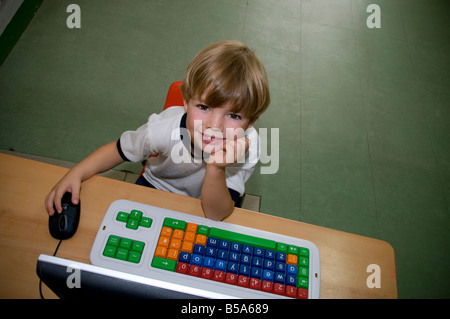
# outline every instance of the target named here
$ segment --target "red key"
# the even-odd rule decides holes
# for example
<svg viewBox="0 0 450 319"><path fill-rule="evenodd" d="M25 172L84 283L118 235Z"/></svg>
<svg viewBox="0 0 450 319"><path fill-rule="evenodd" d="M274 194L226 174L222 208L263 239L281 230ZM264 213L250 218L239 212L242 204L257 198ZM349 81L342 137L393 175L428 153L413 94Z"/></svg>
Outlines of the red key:
<svg viewBox="0 0 450 319"><path fill-rule="evenodd" d="M225 283L231 284L234 285L236 284L237 276L235 274L231 273L226 273L225 279Z"/></svg>
<svg viewBox="0 0 450 319"><path fill-rule="evenodd" d="M298 288L297 291L297 299L307 299L308 297L308 290L303 288Z"/></svg>
<svg viewBox="0 0 450 319"><path fill-rule="evenodd" d="M241 275L238 276L237 285L243 287L247 287L248 285L249 280L248 280L249 278L245 276Z"/></svg>
<svg viewBox="0 0 450 319"><path fill-rule="evenodd" d="M276 294L283 295L284 293L285 288L283 284L277 283L275 283L273 288L273 292Z"/></svg>
<svg viewBox="0 0 450 319"><path fill-rule="evenodd" d="M215 270L213 276L213 280L221 282L223 282L225 278L225 273L223 271Z"/></svg>
<svg viewBox="0 0 450 319"><path fill-rule="evenodd" d="M195 265L191 265L189 268L189 273L188 273L189 275L198 277L200 274L201 268L199 266Z"/></svg>
<svg viewBox="0 0 450 319"><path fill-rule="evenodd" d="M250 285L248 286L252 289L259 290L260 284L260 280L255 278L251 278L250 281Z"/></svg>
<svg viewBox="0 0 450 319"><path fill-rule="evenodd" d="M210 279L208 280L212 279L213 272L212 269L208 268L202 268L201 274L200 277L206 279Z"/></svg>
<svg viewBox="0 0 450 319"><path fill-rule="evenodd" d="M293 298L296 298L296 287L290 286L286 286L285 292L285 296Z"/></svg>
<svg viewBox="0 0 450 319"><path fill-rule="evenodd" d="M273 287L273 283L269 281L262 281L261 290L267 292L272 292Z"/></svg>
<svg viewBox="0 0 450 319"><path fill-rule="evenodd" d="M176 270L176 272L184 274L187 274L189 265L187 263L179 262L178 262Z"/></svg>

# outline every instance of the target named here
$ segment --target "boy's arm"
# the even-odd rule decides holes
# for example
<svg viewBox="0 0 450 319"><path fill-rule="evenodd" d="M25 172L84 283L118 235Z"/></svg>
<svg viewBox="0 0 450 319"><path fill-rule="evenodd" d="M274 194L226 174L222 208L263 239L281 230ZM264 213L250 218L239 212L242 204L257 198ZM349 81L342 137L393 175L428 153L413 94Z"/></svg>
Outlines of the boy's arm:
<svg viewBox="0 0 450 319"><path fill-rule="evenodd" d="M50 215L54 215L53 203L58 212L62 212L61 199L65 192L72 192L72 202L78 205L81 182L88 179L92 176L110 169L116 166L124 161L117 150L116 142L112 142L99 148L71 169L53 188L47 196L45 202L47 210Z"/></svg>
<svg viewBox="0 0 450 319"><path fill-rule="evenodd" d="M220 167L213 164L207 164L201 194L201 204L206 217L215 220L223 220L232 213L235 204L230 195L228 188L226 184L225 167Z"/></svg>
<svg viewBox="0 0 450 319"><path fill-rule="evenodd" d="M231 197L226 181L225 167L236 162L245 155L250 145L250 140L246 137L245 137L227 142L222 149L217 152L213 152L207 161L205 176L202 187L201 198L202 207L206 217L216 220L223 220L233 212L234 206L235 204Z"/></svg>

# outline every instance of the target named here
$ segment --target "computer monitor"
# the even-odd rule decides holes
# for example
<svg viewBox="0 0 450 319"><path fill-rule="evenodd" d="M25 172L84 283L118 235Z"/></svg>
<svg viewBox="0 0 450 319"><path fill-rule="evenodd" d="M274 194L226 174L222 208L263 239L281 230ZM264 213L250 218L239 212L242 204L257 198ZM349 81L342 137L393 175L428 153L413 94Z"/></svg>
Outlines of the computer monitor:
<svg viewBox="0 0 450 319"><path fill-rule="evenodd" d="M57 257L41 254L38 259L36 271L39 277L58 297L66 299L83 298L141 298L164 299L180 299L217 298L222 299L234 297L185 286L117 271L104 268Z"/></svg>

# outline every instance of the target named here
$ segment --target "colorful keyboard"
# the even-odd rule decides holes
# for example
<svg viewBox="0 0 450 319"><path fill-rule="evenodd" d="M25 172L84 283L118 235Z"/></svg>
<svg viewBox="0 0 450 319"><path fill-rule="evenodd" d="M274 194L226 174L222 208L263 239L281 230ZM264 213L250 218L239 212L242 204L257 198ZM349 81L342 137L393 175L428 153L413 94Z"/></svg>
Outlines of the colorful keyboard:
<svg viewBox="0 0 450 319"><path fill-rule="evenodd" d="M90 254L91 264L98 266L173 283L185 288L184 292L216 298L319 298L320 282L320 260L318 248L309 241L223 222L218 222L204 218L125 200L119 200L112 203L106 213L97 235Z"/></svg>

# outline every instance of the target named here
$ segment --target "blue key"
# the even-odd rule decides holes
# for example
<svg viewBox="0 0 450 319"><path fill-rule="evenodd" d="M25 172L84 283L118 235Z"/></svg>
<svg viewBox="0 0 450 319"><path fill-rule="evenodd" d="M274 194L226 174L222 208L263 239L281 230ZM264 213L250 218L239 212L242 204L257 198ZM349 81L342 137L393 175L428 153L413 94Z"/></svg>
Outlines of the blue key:
<svg viewBox="0 0 450 319"><path fill-rule="evenodd" d="M279 272L283 272L284 273L286 269L286 264L283 262L276 262L275 269L275 270Z"/></svg>
<svg viewBox="0 0 450 319"><path fill-rule="evenodd" d="M228 251L223 249L219 249L217 254L217 258L219 259L226 260L228 259Z"/></svg>
<svg viewBox="0 0 450 319"><path fill-rule="evenodd" d="M264 262L264 268L266 269L273 270L274 268L274 262L273 260L269 260L265 259Z"/></svg>
<svg viewBox="0 0 450 319"><path fill-rule="evenodd" d="M263 249L259 247L255 247L254 250L254 256L261 257L265 256L264 255L264 249Z"/></svg>
<svg viewBox="0 0 450 319"><path fill-rule="evenodd" d="M227 272L235 274L237 274L238 270L238 263L229 261L227 264Z"/></svg>
<svg viewBox="0 0 450 319"><path fill-rule="evenodd" d="M271 250L266 250L265 253L265 259L267 259L274 260L275 258L275 252Z"/></svg>
<svg viewBox="0 0 450 319"><path fill-rule="evenodd" d="M201 255L197 255L195 253L192 257L191 264L199 266L201 266L203 261L203 257Z"/></svg>
<svg viewBox="0 0 450 319"><path fill-rule="evenodd" d="M294 286L295 288L297 281L297 276L295 275L288 274L286 277L286 285Z"/></svg>
<svg viewBox="0 0 450 319"><path fill-rule="evenodd" d="M261 268L257 267L252 267L251 270L251 277L254 278L261 279L261 276L262 272Z"/></svg>
<svg viewBox="0 0 450 319"><path fill-rule="evenodd" d="M286 262L286 255L285 253L277 252L276 255L276 260L280 262Z"/></svg>
<svg viewBox="0 0 450 319"><path fill-rule="evenodd" d="M241 256L241 262L242 264L246 264L249 265L251 260L251 256L249 255L244 254L242 255Z"/></svg>
<svg viewBox="0 0 450 319"><path fill-rule="evenodd" d="M296 275L297 273L297 266L291 265L287 265L287 273L289 274Z"/></svg>
<svg viewBox="0 0 450 319"><path fill-rule="evenodd" d="M242 264L241 264L239 268L239 275L241 275L248 276L250 272L250 267L248 265Z"/></svg>
<svg viewBox="0 0 450 319"><path fill-rule="evenodd" d="M262 267L263 265L263 259L259 257L253 257L252 262L252 266L257 267Z"/></svg>
<svg viewBox="0 0 450 319"><path fill-rule="evenodd" d="M266 269L264 269L263 272L262 276L262 280L271 281L272 283L273 279L273 271Z"/></svg>
<svg viewBox="0 0 450 319"><path fill-rule="evenodd" d="M186 252L180 252L179 256L179 260L180 262L189 263L191 258L191 254L190 254Z"/></svg>
<svg viewBox="0 0 450 319"><path fill-rule="evenodd" d="M203 261L203 267L210 268L212 269L214 265L214 258L210 257L205 257Z"/></svg>
<svg viewBox="0 0 450 319"><path fill-rule="evenodd" d="M207 246L214 247L216 248L218 245L218 239L211 237L209 237L207 241Z"/></svg>
<svg viewBox="0 0 450 319"><path fill-rule="evenodd" d="M225 271L226 266L226 262L224 260L218 259L217 259L215 264L215 268L216 270Z"/></svg>
<svg viewBox="0 0 450 319"><path fill-rule="evenodd" d="M275 273L274 282L284 284L285 282L285 274L280 272L277 272Z"/></svg>
<svg viewBox="0 0 450 319"><path fill-rule="evenodd" d="M205 256L211 257L215 257L216 253L216 249L212 247L206 247Z"/></svg>
<svg viewBox="0 0 450 319"><path fill-rule="evenodd" d="M232 261L238 262L240 258L240 255L236 252L230 252L229 255L229 260Z"/></svg>
<svg viewBox="0 0 450 319"><path fill-rule="evenodd" d="M243 244L242 249L242 253L246 254L251 255L253 251L253 247L245 244Z"/></svg>
<svg viewBox="0 0 450 319"><path fill-rule="evenodd" d="M205 246L197 244L195 244L193 249L193 253L204 256Z"/></svg>
<svg viewBox="0 0 450 319"><path fill-rule="evenodd" d="M242 244L241 246L241 244L236 242L232 242L231 245L231 251L237 252L239 253L241 249Z"/></svg>
<svg viewBox="0 0 450 319"><path fill-rule="evenodd" d="M219 249L221 249L228 250L230 246L230 242L226 240L220 240L219 245Z"/></svg>

